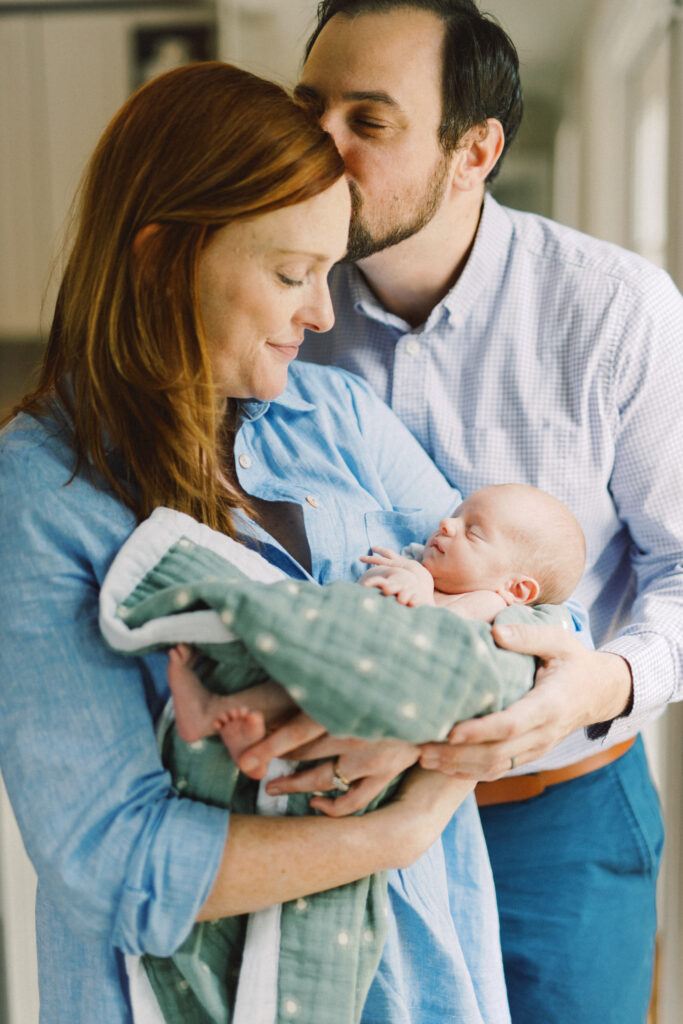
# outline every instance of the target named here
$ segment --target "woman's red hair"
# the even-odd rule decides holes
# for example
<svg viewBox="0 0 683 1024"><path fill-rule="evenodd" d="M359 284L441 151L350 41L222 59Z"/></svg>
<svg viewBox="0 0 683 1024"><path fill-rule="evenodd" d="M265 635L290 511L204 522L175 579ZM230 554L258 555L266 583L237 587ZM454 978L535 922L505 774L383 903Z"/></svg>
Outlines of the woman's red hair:
<svg viewBox="0 0 683 1024"><path fill-rule="evenodd" d="M329 188L343 173L343 163L329 136L278 86L224 63L208 62L175 69L148 83L130 98L110 123L91 158L81 189L75 240L61 285L38 388L24 399L18 409L42 414L56 398L70 418L78 466L89 465L142 520L159 504L173 507L225 532L233 533L231 509L246 504L221 473L221 439L209 357L198 306L197 269L199 256L210 232L236 219L252 217L303 201ZM140 230L151 223L159 227L137 238Z"/></svg>

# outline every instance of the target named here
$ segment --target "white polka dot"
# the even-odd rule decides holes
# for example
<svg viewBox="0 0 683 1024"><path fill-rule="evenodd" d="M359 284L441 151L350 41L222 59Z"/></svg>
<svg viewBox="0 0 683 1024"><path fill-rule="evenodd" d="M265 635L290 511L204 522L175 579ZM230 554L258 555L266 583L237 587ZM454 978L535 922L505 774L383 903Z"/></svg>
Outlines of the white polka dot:
<svg viewBox="0 0 683 1024"><path fill-rule="evenodd" d="M309 608L304 611L304 618L308 621L313 621L318 618L320 613L317 609L313 608Z"/></svg>
<svg viewBox="0 0 683 1024"><path fill-rule="evenodd" d="M266 653L273 653L277 648L277 641L273 635L265 633L259 635L256 639L256 645L261 652Z"/></svg>
<svg viewBox="0 0 683 1024"><path fill-rule="evenodd" d="M298 1015L301 1010L297 1001L291 998L287 998L283 1000L282 1009L284 1016L292 1018Z"/></svg>
<svg viewBox="0 0 683 1024"><path fill-rule="evenodd" d="M128 608L123 605L119 605L117 609L117 613L120 618L124 620L129 617L131 613L131 609Z"/></svg>
<svg viewBox="0 0 683 1024"><path fill-rule="evenodd" d="M420 649L428 649L431 645L431 641L426 635L422 634L416 634L412 637L412 641L415 646Z"/></svg>
<svg viewBox="0 0 683 1024"><path fill-rule="evenodd" d="M372 943L375 938L375 934L374 929L368 928L363 931L363 940L367 943Z"/></svg>
<svg viewBox="0 0 683 1024"><path fill-rule="evenodd" d="M202 970L206 973L210 973L211 968L210 967L208 963L202 961L201 966Z"/></svg>
<svg viewBox="0 0 683 1024"><path fill-rule="evenodd" d="M356 667L359 672L363 674L369 674L373 672L375 668L375 664L373 660L369 658L362 658L356 663Z"/></svg>
<svg viewBox="0 0 683 1024"><path fill-rule="evenodd" d="M488 655L488 648L485 642L480 636L475 634L474 641L474 650L477 655L481 657Z"/></svg>
<svg viewBox="0 0 683 1024"><path fill-rule="evenodd" d="M194 752L200 752L205 748L205 743L203 739L194 742L189 745L191 750Z"/></svg>
<svg viewBox="0 0 683 1024"><path fill-rule="evenodd" d="M220 617L222 622L226 625L231 626L234 620L234 614L232 610L228 609L224 609L221 613Z"/></svg>
<svg viewBox="0 0 683 1024"><path fill-rule="evenodd" d="M300 593L300 586L295 583L289 583L286 588L288 592L293 595L296 595Z"/></svg>
<svg viewBox="0 0 683 1024"><path fill-rule="evenodd" d="M175 784L177 789L180 790L187 788L188 783L186 779L180 777Z"/></svg>
<svg viewBox="0 0 683 1024"><path fill-rule="evenodd" d="M307 693L306 689L299 685L294 685L289 688L289 693L292 699L298 703L306 697Z"/></svg>
<svg viewBox="0 0 683 1024"><path fill-rule="evenodd" d="M495 696L493 692L487 690L482 696L482 706L483 710L490 709L493 705L495 700Z"/></svg>
<svg viewBox="0 0 683 1024"><path fill-rule="evenodd" d="M344 947L348 946L350 941L350 937L348 932L341 930L337 935L337 942L339 946Z"/></svg>
<svg viewBox="0 0 683 1024"><path fill-rule="evenodd" d="M186 590L178 591L174 598L174 605L178 608L182 608L186 606L189 602L191 598L190 593Z"/></svg>
<svg viewBox="0 0 683 1024"><path fill-rule="evenodd" d="M308 901L303 898L298 898L295 905L297 912L302 913L308 909Z"/></svg>
<svg viewBox="0 0 683 1024"><path fill-rule="evenodd" d="M400 707L400 712L403 717L409 719L413 719L417 718L418 712L418 705L414 702L406 702Z"/></svg>
<svg viewBox="0 0 683 1024"><path fill-rule="evenodd" d="M186 549L190 549L194 547L194 544L188 539L183 537L179 540L178 545L181 548Z"/></svg>
<svg viewBox="0 0 683 1024"><path fill-rule="evenodd" d="M189 989L189 984L186 979L182 978L184 979L179 980L177 984L177 989L182 992L187 992Z"/></svg>
<svg viewBox="0 0 683 1024"><path fill-rule="evenodd" d="M377 610L378 603L377 599L370 597L366 597L362 603L362 607L367 611L373 612Z"/></svg>

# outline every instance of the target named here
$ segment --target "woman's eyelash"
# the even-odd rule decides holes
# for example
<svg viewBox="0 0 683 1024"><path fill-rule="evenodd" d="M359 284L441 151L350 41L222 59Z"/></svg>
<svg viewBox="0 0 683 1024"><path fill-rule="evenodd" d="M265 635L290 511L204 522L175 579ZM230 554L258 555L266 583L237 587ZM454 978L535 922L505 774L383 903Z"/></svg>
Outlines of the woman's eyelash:
<svg viewBox="0 0 683 1024"><path fill-rule="evenodd" d="M290 287L294 287L304 285L302 280L293 279L282 273L278 273L278 277L282 283Z"/></svg>

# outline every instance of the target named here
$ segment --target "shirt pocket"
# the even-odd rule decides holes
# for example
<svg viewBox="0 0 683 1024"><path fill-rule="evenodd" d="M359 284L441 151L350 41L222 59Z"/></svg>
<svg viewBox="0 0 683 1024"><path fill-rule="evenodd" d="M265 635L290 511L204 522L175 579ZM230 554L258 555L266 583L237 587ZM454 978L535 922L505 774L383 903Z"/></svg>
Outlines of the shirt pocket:
<svg viewBox="0 0 683 1024"><path fill-rule="evenodd" d="M423 543L428 535L437 528L438 523L431 521L432 517L423 509L404 508L395 510L373 510L365 513L365 527L368 544L368 549L379 546L387 547L399 552L407 545L413 542Z"/></svg>
<svg viewBox="0 0 683 1024"><path fill-rule="evenodd" d="M582 452L585 442L577 428L570 425L511 426L511 428L470 426L456 424L447 436L442 436L434 451L434 459L449 480L465 494L483 486L511 482L529 483L547 490L563 501L576 496L576 491L587 474Z"/></svg>

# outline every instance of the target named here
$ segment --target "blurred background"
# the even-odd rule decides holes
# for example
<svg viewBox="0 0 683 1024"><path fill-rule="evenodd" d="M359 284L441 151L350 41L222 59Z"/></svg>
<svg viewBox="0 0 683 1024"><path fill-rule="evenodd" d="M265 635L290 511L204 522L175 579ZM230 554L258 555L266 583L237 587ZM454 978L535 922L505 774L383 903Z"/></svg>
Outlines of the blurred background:
<svg viewBox="0 0 683 1024"><path fill-rule="evenodd" d="M70 204L86 161L106 123L132 90L150 77L179 63L216 57L233 62L291 87L297 80L303 46L313 25L317 0L198 0L194 2L103 0L0 0L0 415L8 411L33 381L51 316ZM511 206L540 213L637 251L668 270L683 287L683 23L680 0L481 0L480 6L498 19L519 48L526 102L525 120L494 189L498 199ZM677 705L649 729L646 739L667 822L667 844L660 888L660 930L657 975L649 1024L680 1024L682 958L681 812L683 792L683 708ZM38 1005L34 947L33 900L35 881L4 794L0 791L0 1020L9 1024L38 1024Z"/></svg>

